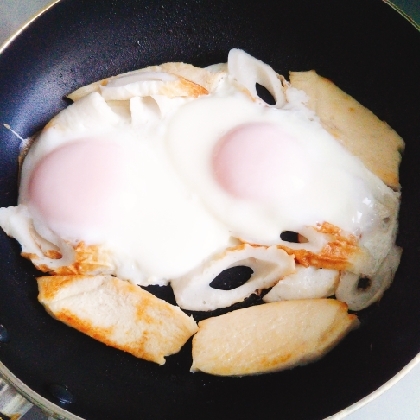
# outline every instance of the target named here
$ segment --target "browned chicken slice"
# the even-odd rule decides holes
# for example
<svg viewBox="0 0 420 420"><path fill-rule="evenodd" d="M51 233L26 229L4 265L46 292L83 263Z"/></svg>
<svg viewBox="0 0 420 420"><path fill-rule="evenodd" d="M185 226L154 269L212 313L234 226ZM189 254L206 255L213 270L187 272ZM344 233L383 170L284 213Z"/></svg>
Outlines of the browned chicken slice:
<svg viewBox="0 0 420 420"><path fill-rule="evenodd" d="M314 71L307 72L290 72L290 82L292 86L305 92L309 98L307 105L310 109L314 110L319 117L324 128L328 131L354 155L360 158L368 169L378 176L386 184L394 189L399 189L399 176L398 171L401 158L401 152L404 148L404 141L391 127L380 119L356 100L344 92L331 81L319 75Z"/></svg>
<svg viewBox="0 0 420 420"><path fill-rule="evenodd" d="M308 363L321 357L333 347L350 331L359 325L358 316L347 314L347 307L344 303L331 299L309 299L270 303L234 311L230 313L208 319L199 323L199 330L193 339L193 360L192 371L200 371L223 376L241 376L282 370Z"/></svg>
<svg viewBox="0 0 420 420"><path fill-rule="evenodd" d="M112 276L44 276L38 278L39 295L38 299L53 317L101 342L132 354L137 357L151 361L161 365L165 363L165 356L178 352L192 334L197 331L197 326L193 318L188 316L178 308L158 298L137 286Z"/></svg>

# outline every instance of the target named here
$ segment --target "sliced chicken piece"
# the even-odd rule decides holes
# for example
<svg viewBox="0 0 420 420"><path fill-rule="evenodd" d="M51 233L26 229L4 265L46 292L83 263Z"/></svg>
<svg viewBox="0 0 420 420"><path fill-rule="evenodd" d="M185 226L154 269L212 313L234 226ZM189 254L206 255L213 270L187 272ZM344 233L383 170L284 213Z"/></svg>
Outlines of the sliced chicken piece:
<svg viewBox="0 0 420 420"><path fill-rule="evenodd" d="M333 347L350 331L359 325L358 316L347 314L347 307L344 303L331 299L309 299L269 303L234 311L230 313L208 319L199 323L199 330L193 339L193 360L192 371L200 371L222 376L240 376L284 370L295 366L308 363L321 357Z"/></svg>
<svg viewBox="0 0 420 420"><path fill-rule="evenodd" d="M197 326L193 318L188 316L178 308L156 297L138 286L111 276L44 276L37 279L39 291L38 299L53 317L101 342L132 354L137 357L151 361L161 365L165 364L165 356L178 352L192 334L197 331Z"/></svg>
<svg viewBox="0 0 420 420"><path fill-rule="evenodd" d="M344 92L331 81L319 75L314 71L307 72L290 72L290 81L292 86L305 92L309 98L307 105L310 109L314 110L319 117L324 128L328 131L354 155L360 158L368 169L380 178L389 186L394 189L399 189L399 179L398 170L401 159L401 153L404 148L404 141L391 127L380 119L356 100Z"/></svg>

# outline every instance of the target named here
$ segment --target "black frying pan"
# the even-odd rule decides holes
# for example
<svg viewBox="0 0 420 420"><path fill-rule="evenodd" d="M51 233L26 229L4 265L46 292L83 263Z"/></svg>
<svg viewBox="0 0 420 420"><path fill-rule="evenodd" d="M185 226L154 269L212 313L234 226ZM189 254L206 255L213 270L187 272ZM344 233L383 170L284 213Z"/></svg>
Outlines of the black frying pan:
<svg viewBox="0 0 420 420"><path fill-rule="evenodd" d="M98 2L87 0L62 0L27 28L0 56L0 122L9 124L23 137L31 136L67 103L63 96L80 86L110 75L166 61L185 61L201 66L223 61L232 47L241 48L270 64L279 72L314 69L329 78L389 123L405 139L407 146L401 170L403 192L398 243L404 247L403 258L394 283L379 303L360 313L361 326L318 363L280 373L239 379L213 377L199 373L189 374L191 347L188 343L180 354L169 357L165 366L161 367L105 346L52 319L37 302L36 272L28 261L21 259L19 245L2 233L0 245L0 322L7 330L9 341L0 343L0 358L5 368L41 396L79 416L90 420L199 418L230 419L244 418L321 419L342 409L374 391L401 370L420 350L419 220L420 194L419 182L420 136L419 102L420 94L420 34L406 21L380 0L248 0L240 2L217 0L185 0L181 2L142 0L110 0ZM0 127L0 206L16 204L17 162L20 141L9 131ZM59 393L61 385L70 392Z"/></svg>

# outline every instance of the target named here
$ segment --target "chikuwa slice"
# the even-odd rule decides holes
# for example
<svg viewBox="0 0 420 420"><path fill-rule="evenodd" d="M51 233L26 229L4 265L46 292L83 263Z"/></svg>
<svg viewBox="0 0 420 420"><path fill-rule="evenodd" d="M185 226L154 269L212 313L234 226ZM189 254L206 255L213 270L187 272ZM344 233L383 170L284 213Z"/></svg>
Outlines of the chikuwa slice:
<svg viewBox="0 0 420 420"><path fill-rule="evenodd" d="M331 299L309 299L289 301L275 302L238 310L199 322L199 330L193 338L193 358L192 371L199 371L222 376L242 376L284 370L313 361L321 357L337 344L346 334L359 325L358 316L347 313L347 304Z"/></svg>
<svg viewBox="0 0 420 420"><path fill-rule="evenodd" d="M188 316L178 308L158 298L134 284L124 281L112 276L45 276L37 278L39 291L38 299L53 317L101 342L132 354L137 357L163 365L167 356L178 352L193 333L197 332L197 326L193 318Z"/></svg>

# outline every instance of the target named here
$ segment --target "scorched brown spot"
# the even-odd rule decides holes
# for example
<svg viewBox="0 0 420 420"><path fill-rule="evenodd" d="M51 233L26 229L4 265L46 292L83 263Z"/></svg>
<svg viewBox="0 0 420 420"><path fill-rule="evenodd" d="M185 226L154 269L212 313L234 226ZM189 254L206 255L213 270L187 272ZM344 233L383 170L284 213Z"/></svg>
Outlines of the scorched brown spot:
<svg viewBox="0 0 420 420"><path fill-rule="evenodd" d="M321 233L327 234L330 236L331 240L317 253L303 249L292 249L283 245L277 246L291 255L295 256L296 262L305 266L313 266L317 268L321 268L337 270L345 270L349 268L350 264L350 258L355 254L360 252L357 239L354 235L347 235L339 228L329 223L324 222L324 223L315 227L315 230Z"/></svg>

